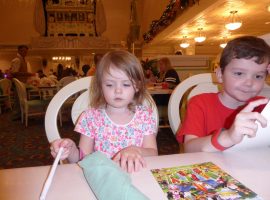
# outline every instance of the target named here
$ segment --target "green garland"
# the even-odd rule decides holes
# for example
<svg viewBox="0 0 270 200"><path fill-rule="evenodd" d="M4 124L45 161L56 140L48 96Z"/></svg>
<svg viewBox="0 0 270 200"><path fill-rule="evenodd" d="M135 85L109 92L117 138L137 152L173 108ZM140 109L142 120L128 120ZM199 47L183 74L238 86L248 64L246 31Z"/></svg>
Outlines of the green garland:
<svg viewBox="0 0 270 200"><path fill-rule="evenodd" d="M166 8L159 20L153 20L150 26L150 30L147 32L143 34L143 38L146 43L150 42L157 34L163 30L173 22L176 18L178 16L184 12L188 7L194 5L196 2L199 3L199 0L171 0L169 4Z"/></svg>

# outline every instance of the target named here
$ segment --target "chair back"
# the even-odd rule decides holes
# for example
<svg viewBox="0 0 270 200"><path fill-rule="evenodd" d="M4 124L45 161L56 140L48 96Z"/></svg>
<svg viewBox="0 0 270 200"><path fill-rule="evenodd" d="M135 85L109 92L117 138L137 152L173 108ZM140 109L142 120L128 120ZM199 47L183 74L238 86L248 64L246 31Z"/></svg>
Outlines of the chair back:
<svg viewBox="0 0 270 200"><path fill-rule="evenodd" d="M74 124L75 124L78 118L82 112L88 108L89 108L89 90L91 82L92 77L90 75L89 77L85 77L72 82L59 90L56 94L52 99L46 111L45 118L45 129L47 137L49 142L51 142L57 139L61 138L59 132L57 125L57 119L58 113L61 107L68 98L79 92L83 92L76 98L72 106L71 113L72 120ZM158 113L155 104L153 104L154 106L154 114L158 123Z"/></svg>
<svg viewBox="0 0 270 200"><path fill-rule="evenodd" d="M259 92L259 96L263 96L269 98L270 98L270 86L266 83L265 82L264 87L260 93Z"/></svg>
<svg viewBox="0 0 270 200"><path fill-rule="evenodd" d="M181 120L180 103L184 103L189 99L194 96L202 93L213 92L218 92L220 89L220 85L215 78L215 74L209 73L204 73L196 75L190 77L186 79L176 86L170 97L168 107L168 115L170 126L175 135L177 131L181 122Z"/></svg>
<svg viewBox="0 0 270 200"><path fill-rule="evenodd" d="M12 79L15 84L16 90L17 91L21 107L22 106L27 102L27 93L26 88L23 82L22 82L15 78Z"/></svg>
<svg viewBox="0 0 270 200"><path fill-rule="evenodd" d="M9 79L5 78L3 79L1 79L0 82L0 88L2 92L1 96L2 95L5 96L9 96L10 94L11 89L12 85L12 83Z"/></svg>

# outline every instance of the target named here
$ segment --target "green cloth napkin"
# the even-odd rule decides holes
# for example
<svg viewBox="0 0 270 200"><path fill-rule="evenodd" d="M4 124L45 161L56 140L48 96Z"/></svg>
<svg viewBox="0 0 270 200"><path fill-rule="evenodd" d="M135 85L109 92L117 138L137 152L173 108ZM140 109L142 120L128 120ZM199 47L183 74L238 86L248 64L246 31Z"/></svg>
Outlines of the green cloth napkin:
<svg viewBox="0 0 270 200"><path fill-rule="evenodd" d="M147 200L148 198L131 184L131 180L129 174L125 172L117 165L112 160L107 158L105 155L97 151L87 156L81 161L78 163L82 168L86 179L89 185L96 196L98 200L106 200L110 199L115 200Z"/></svg>

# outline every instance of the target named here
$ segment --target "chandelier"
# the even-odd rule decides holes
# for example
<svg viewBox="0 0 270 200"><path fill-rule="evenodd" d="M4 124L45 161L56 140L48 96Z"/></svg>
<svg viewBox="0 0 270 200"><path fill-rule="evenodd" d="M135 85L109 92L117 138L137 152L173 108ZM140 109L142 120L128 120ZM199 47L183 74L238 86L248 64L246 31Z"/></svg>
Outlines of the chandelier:
<svg viewBox="0 0 270 200"><path fill-rule="evenodd" d="M180 42L180 47L185 48L189 47L190 45L187 40L187 36L183 36L183 39L181 43Z"/></svg>
<svg viewBox="0 0 270 200"><path fill-rule="evenodd" d="M200 43L201 42L205 41L206 39L206 37L202 35L202 32L203 28L198 28L198 36L194 38L195 41Z"/></svg>
<svg viewBox="0 0 270 200"><path fill-rule="evenodd" d="M225 25L225 27L229 30L235 30L241 27L242 26L242 22L241 22L240 18L237 13L239 11L230 11L230 15L229 16L228 21Z"/></svg>

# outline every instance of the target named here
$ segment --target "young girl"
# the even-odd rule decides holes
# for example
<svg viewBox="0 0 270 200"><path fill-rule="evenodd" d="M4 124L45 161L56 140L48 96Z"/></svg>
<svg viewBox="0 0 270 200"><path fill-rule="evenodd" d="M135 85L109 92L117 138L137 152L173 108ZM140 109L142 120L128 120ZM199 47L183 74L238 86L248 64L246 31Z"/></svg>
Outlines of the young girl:
<svg viewBox="0 0 270 200"><path fill-rule="evenodd" d="M124 170L130 173L139 170L146 165L143 157L157 155L157 149L155 136L157 129L157 123L152 108L153 102L146 90L143 70L137 58L131 53L124 51L113 51L104 55L100 62L95 75L92 81L90 91L90 108L82 113L77 122L74 130L81 134L80 140L78 149L73 140L67 139L58 139L51 143L51 154L55 157L60 147L64 147L64 151L61 159L67 159L71 162L76 162L82 159L86 155L90 154L95 151L100 151L107 155L107 157L112 158ZM142 105L145 99L150 102L150 106L146 106Z"/></svg>

